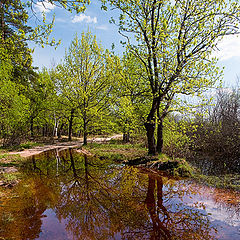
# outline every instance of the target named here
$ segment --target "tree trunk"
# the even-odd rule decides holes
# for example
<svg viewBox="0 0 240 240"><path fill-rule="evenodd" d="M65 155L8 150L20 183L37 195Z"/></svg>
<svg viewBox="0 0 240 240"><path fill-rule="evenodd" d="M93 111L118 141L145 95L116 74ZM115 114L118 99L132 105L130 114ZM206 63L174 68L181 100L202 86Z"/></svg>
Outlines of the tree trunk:
<svg viewBox="0 0 240 240"><path fill-rule="evenodd" d="M31 116L30 123L30 137L33 138L34 137L33 126L33 122L34 118L32 117Z"/></svg>
<svg viewBox="0 0 240 240"><path fill-rule="evenodd" d="M56 117L55 115L55 111L54 113L54 124L53 133L53 137L57 137L58 129L59 122Z"/></svg>
<svg viewBox="0 0 240 240"><path fill-rule="evenodd" d="M64 126L64 123L62 123L58 129L57 135L58 139L61 139L62 130Z"/></svg>
<svg viewBox="0 0 240 240"><path fill-rule="evenodd" d="M48 129L48 125L46 123L45 126L45 136L48 137L49 135Z"/></svg>
<svg viewBox="0 0 240 240"><path fill-rule="evenodd" d="M154 134L155 132L156 123L155 122L155 118L156 112L159 107L160 99L160 97L157 97L153 99L152 106L149 114L147 118L147 120L144 124L147 133L148 147L148 154L151 155L157 155L156 143Z"/></svg>
<svg viewBox="0 0 240 240"><path fill-rule="evenodd" d="M87 145L87 134L88 136L87 129L87 121L85 117L84 116L84 120L83 118L84 122L83 137L83 145Z"/></svg>
<svg viewBox="0 0 240 240"><path fill-rule="evenodd" d="M45 128L46 127L42 126L42 136L45 137Z"/></svg>
<svg viewBox="0 0 240 240"><path fill-rule="evenodd" d="M125 143L129 143L130 141L130 133L128 132L124 132L123 135L123 142Z"/></svg>
<svg viewBox="0 0 240 240"><path fill-rule="evenodd" d="M155 132L155 123L149 123L147 122L143 125L145 125L145 128L147 132L148 148L148 154L151 155L155 155L157 154L156 147L154 132Z"/></svg>
<svg viewBox="0 0 240 240"><path fill-rule="evenodd" d="M70 117L69 122L69 126L68 137L68 141L71 141L72 139L72 129L74 114L74 108L73 110L72 108Z"/></svg>
<svg viewBox="0 0 240 240"><path fill-rule="evenodd" d="M159 120L157 128L157 152L160 154L162 152L163 142L163 121L161 120Z"/></svg>

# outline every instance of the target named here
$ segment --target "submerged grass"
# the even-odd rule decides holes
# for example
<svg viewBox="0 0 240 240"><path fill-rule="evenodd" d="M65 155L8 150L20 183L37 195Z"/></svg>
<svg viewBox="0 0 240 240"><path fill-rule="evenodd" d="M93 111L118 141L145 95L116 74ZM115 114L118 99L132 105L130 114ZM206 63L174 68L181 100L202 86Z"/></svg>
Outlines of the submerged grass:
<svg viewBox="0 0 240 240"><path fill-rule="evenodd" d="M7 153L1 153L0 156L0 167L14 167L12 166L18 167L21 163L23 159L23 158L19 156L21 155L16 154L12 155Z"/></svg>

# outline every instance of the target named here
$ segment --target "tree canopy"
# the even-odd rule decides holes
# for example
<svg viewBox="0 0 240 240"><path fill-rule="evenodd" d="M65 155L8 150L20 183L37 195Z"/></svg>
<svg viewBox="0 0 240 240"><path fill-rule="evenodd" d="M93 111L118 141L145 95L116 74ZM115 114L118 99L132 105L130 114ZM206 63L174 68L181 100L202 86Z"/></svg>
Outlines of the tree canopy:
<svg viewBox="0 0 240 240"><path fill-rule="evenodd" d="M69 110L72 114L72 118L76 111L81 118L83 123L84 144L87 144L87 130L89 122L93 121L102 116L104 110L107 106L111 89L110 82L111 78L108 69L108 61L110 61L110 56L108 51L104 51L100 44L97 43L96 36L94 36L89 32L81 34L81 39L76 35L70 46L68 51L65 56L63 63L58 65L56 69L56 82L58 91L60 95L60 100L63 105L68 106Z"/></svg>
<svg viewBox="0 0 240 240"><path fill-rule="evenodd" d="M165 0L137 1L116 1L110 0L109 3L121 11L119 21L111 20L119 26L119 31L126 39L126 43L131 52L141 61L148 77L147 83L151 87L152 99L152 105L145 123L148 138L149 154L156 155L156 146L154 134L156 125L156 113L162 109L160 107L164 101L171 102L175 95L180 93L191 95L198 94L214 84L219 77L219 72L216 66L216 59L212 58L211 54L220 39L227 35L238 33L239 15L239 5L237 1L214 1L210 0L206 1L198 0L169 1ZM158 118L165 116L158 113Z"/></svg>

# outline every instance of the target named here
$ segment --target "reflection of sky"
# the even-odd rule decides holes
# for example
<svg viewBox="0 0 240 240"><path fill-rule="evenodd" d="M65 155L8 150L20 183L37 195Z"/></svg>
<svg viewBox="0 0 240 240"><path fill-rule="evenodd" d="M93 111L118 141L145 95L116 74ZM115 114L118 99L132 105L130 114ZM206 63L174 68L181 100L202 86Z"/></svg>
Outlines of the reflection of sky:
<svg viewBox="0 0 240 240"><path fill-rule="evenodd" d="M202 199L204 200L200 201L206 208L206 212L211 213L210 218L213 221L217 220L218 221L223 221L227 223L232 226L239 226L240 228L240 216L238 216L235 212L228 209L222 208L224 207L219 207L213 200L209 199Z"/></svg>
<svg viewBox="0 0 240 240"><path fill-rule="evenodd" d="M58 190L53 192L59 201L57 205L47 202L45 206L52 206L54 209L49 209L44 212L41 217L42 225L39 239L73 239L75 235L74 229L81 234L89 234L81 229L83 225L81 215L85 219L89 217L92 208L94 227L92 228L91 221L86 221L87 227L90 226L93 234L97 234L104 231L108 234L114 232L114 239L121 239L121 235L133 231L137 239L141 239L137 234L143 231L145 235L147 230L152 228L152 221L150 217L145 203L147 194L149 190L149 175L142 173L136 168L128 167L123 168L112 165L104 169L99 160L92 161L92 163L90 158L88 162L89 170L83 170L82 158L76 158L75 166L78 171L80 184L77 187L75 192L71 187L74 181L75 182L71 171L68 171L69 176L64 174L57 180L56 184L60 184ZM225 196L224 200L228 200L232 196L224 195L219 191L183 180L177 181L163 177L162 182L164 183L163 192L163 205L170 216L176 216L176 220L187 219L190 229L194 230L194 225L197 227L206 227L206 231L214 232L209 229L208 218L211 222L210 225L218 229L217 240L240 240L240 216L237 215L233 206L227 202L221 201L221 196ZM93 177L89 182L89 195L91 199L85 198L85 191L86 179L82 178L87 171ZM49 180L54 181L56 174L56 161L54 158L54 164L48 166L54 168L50 171ZM111 219L116 219L119 224L121 231L116 230L110 223ZM159 216L160 220L166 219L166 212L160 207ZM64 159L69 161L69 156L67 153ZM155 181L155 195L158 185ZM208 212L212 214L206 218L200 215L207 216ZM157 201L157 196L149 202ZM109 193L111 196L104 196L104 194ZM93 239L84 237L81 239ZM50 162L48 157L45 161ZM42 195L38 194L40 200ZM180 224L185 222L180 220ZM39 161L35 162L38 166ZM47 183L43 180L43 184ZM99 194L95 193L99 190ZM57 195L60 191L61 195ZM115 211L108 211L112 209Z"/></svg>
<svg viewBox="0 0 240 240"><path fill-rule="evenodd" d="M218 204L213 198L214 192L207 190L203 187L198 186L194 191L199 190L193 194L187 192L191 194L184 195L182 199L182 203L190 207L193 206L197 209L201 210L201 213L205 214L209 214L209 219L214 227L217 227L218 232L217 239L222 239L240 240L240 218L239 213L237 213L233 207L229 206L222 204ZM175 202L179 202L179 199L175 199ZM189 185L188 188L191 189L191 185Z"/></svg>
<svg viewBox="0 0 240 240"><path fill-rule="evenodd" d="M47 209L44 213L42 219L41 218L42 222L41 232L38 239L63 239L67 240L68 239L73 239L68 236L69 235L65 229L65 224L66 220L59 221L59 220L56 216L56 215L52 209Z"/></svg>
<svg viewBox="0 0 240 240"><path fill-rule="evenodd" d="M210 212L209 218L213 227L217 227L217 232L216 237L220 240L240 240L240 217L230 207L226 208L225 209L224 205L219 206L214 200L211 195L215 193L209 191L205 191L205 188L201 187L192 186L191 184L185 185L183 181L179 181L178 184L170 186L166 184L163 189L163 195L165 195L164 202L163 206L167 207L168 212L178 212L180 208L185 210L183 211L196 211L204 215L208 215ZM44 212L42 219L42 231L40 234L39 239L50 239L54 236L54 239L71 239L66 230L65 225L68 220L64 219L59 220L56 215L52 209L49 209ZM115 239L120 239L121 234L117 231L114 235ZM201 206L205 206L204 210Z"/></svg>

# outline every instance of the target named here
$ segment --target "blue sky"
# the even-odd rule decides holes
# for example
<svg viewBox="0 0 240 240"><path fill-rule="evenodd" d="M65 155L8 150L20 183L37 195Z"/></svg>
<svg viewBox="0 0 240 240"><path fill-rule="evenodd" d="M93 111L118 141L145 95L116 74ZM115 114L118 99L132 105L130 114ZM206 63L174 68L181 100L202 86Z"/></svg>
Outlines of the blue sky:
<svg viewBox="0 0 240 240"><path fill-rule="evenodd" d="M57 40L61 39L61 45L56 49L53 47L48 47L42 48L33 44L29 46L35 48L33 55L33 64L41 69L43 66L50 67L53 62L58 63L64 57L65 51L69 46L76 33L80 35L84 31L90 30L94 34L97 36L97 40L106 48L111 49L112 43L115 45L115 52L120 54L124 49L119 42L122 38L118 31L117 26L109 23L110 18L113 17L117 18L117 11L108 11L108 12L101 10L101 2L95 0L88 6L86 12L81 14L70 13L60 8L53 6L45 1L45 9L41 3L40 3L34 7L36 13L40 18L43 11L45 12L48 21L51 21L53 14L55 14L55 23L52 36ZM219 51L214 53L219 59L219 66L224 68L224 77L223 79L225 86L235 85L238 75L240 78L240 37L230 36L224 39L219 45Z"/></svg>
<svg viewBox="0 0 240 240"><path fill-rule="evenodd" d="M113 42L115 46L115 51L119 53L123 51L124 49L120 43L120 39L123 39L118 32L118 28L114 24L110 24L109 21L111 17L117 14L116 11L108 12L101 10L101 6L100 2L96 1L92 1L92 3L88 6L86 11L82 14L70 13L65 10L45 3L46 10L40 2L39 5L35 5L35 12L40 19L43 11L44 11L49 22L52 20L53 14L55 14L55 22L52 35L50 35L57 40L61 39L61 45L56 48L47 46L43 47L37 46L33 43L30 44L30 47L35 48L33 55L33 61L34 65L40 68L44 66L50 67L53 60L57 63L64 57L65 51L68 48L76 33L80 36L83 31L85 32L89 29L93 34L97 36L97 39L102 45L105 48L111 49Z"/></svg>

